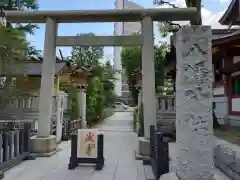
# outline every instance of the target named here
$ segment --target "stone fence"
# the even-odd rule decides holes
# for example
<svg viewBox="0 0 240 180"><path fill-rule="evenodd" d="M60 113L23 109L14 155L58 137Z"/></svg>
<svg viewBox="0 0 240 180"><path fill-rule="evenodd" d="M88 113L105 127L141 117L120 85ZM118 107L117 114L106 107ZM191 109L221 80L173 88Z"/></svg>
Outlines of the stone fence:
<svg viewBox="0 0 240 180"><path fill-rule="evenodd" d="M31 160L35 159L35 156L31 156L30 152L29 151L29 139L32 135L31 122L16 122L12 123L11 121L2 121L1 119L0 124L0 174L0 178L1 180L4 176L4 171L20 163L24 160L33 159Z"/></svg>
<svg viewBox="0 0 240 180"><path fill-rule="evenodd" d="M156 95L157 111L164 112L175 112L176 110L175 100L175 96L171 95Z"/></svg>
<svg viewBox="0 0 240 180"><path fill-rule="evenodd" d="M13 97L15 98L10 98L7 107L4 109L4 113L17 118L18 120L23 121L30 120L34 122L34 128L36 132L38 128L38 124L39 106L39 102L40 98L39 95L21 95L23 96ZM68 96L66 93L60 92L59 93L55 93L55 94L52 98L52 110L51 125L50 130L51 134L58 136L56 141L60 141L62 135L62 131L60 130L57 134L57 130L62 129L62 124L63 126L64 122L65 115L69 108L68 100ZM58 128L58 124L60 124L60 127Z"/></svg>

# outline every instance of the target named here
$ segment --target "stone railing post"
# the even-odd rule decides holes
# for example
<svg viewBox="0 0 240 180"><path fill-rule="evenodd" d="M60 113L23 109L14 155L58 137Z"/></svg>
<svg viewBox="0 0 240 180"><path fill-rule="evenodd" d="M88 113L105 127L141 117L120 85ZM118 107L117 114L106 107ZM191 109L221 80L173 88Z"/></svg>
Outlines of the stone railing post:
<svg viewBox="0 0 240 180"><path fill-rule="evenodd" d="M64 97L62 92L58 91L57 96L57 105L56 109L57 107L56 113L57 111L56 129L56 142L59 143L61 141L62 137L63 120L63 110L64 112L63 103L63 99Z"/></svg>
<svg viewBox="0 0 240 180"><path fill-rule="evenodd" d="M79 119L81 119L81 128L85 128L87 127L86 116L86 90L87 86L86 84L82 84L77 87L78 89L78 95L79 111Z"/></svg>

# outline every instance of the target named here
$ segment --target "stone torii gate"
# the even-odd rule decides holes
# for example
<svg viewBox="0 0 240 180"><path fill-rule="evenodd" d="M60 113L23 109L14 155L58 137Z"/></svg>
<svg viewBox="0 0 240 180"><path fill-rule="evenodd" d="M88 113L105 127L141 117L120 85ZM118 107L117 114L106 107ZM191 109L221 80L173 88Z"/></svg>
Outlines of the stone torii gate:
<svg viewBox="0 0 240 180"><path fill-rule="evenodd" d="M37 11L33 12L25 11L6 11L7 20L12 23L46 23L44 50L44 60L42 70L39 111L40 111L39 120L38 135L31 138L31 143L34 148L34 152L44 156L52 154L56 151L56 143L55 136L50 136L50 121L52 110L52 88L56 56L56 46L96 45L107 46L130 46L142 45L142 73L143 93L144 115L144 124L145 138L149 140L150 132L150 125L156 125L155 77L154 68L154 50L153 27L153 21L178 21L193 20L197 18L197 8L184 8L166 9L162 8L160 9L150 9L98 10L60 11ZM202 73L202 70L191 72L185 72L187 63L194 66L199 63L204 67L211 67L210 48L206 48L211 44L209 36L211 33L211 28L201 28L197 27L183 27L178 34L178 47L177 62L178 72L177 105L177 119L176 123L177 135L177 141L179 144L179 162L176 171L180 179L187 180L196 180L200 178L202 180L210 180L213 165L212 160L212 145L211 147L212 123L211 112L206 111L206 108L211 109L210 103L201 103L195 99L196 85L194 78L194 73ZM57 36L57 23L85 22L134 22L136 21L142 21L142 32L141 36L113 36L83 37ZM194 114L184 114L184 111L192 111L187 108L190 100L194 99L193 108L198 111ZM207 102L210 97L211 100L210 89L205 95L202 101ZM197 53L201 48L205 48L206 52L204 50L204 58ZM208 88L211 87L211 80L204 80ZM211 69L205 68L204 71L207 76L211 73ZM195 137L194 146L190 146L194 140L190 137ZM195 118L195 114L202 118ZM193 81L186 82L188 78ZM186 156L188 152L191 156ZM194 122L198 125L193 126ZM196 133L195 129L200 130ZM184 88L185 84L188 89ZM201 152L201 155L196 155ZM203 147L199 149L196 147Z"/></svg>

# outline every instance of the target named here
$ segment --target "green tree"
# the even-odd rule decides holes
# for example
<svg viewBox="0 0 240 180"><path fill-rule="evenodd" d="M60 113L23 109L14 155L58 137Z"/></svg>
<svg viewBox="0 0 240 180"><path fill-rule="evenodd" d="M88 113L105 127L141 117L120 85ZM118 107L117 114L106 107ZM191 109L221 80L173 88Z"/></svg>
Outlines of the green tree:
<svg viewBox="0 0 240 180"><path fill-rule="evenodd" d="M73 63L78 66L90 66L97 65L100 59L102 59L104 54L103 47L99 46L89 46L85 45L87 46L77 46L72 48L72 53L71 51ZM95 34L93 33L79 33L81 34L77 34L77 36L95 36Z"/></svg>
<svg viewBox="0 0 240 180"><path fill-rule="evenodd" d="M31 45L28 41L28 55L32 55L41 56L42 51L41 50L37 50L35 46Z"/></svg>
<svg viewBox="0 0 240 180"><path fill-rule="evenodd" d="M141 47L126 47L122 49L121 53L122 65L124 69L127 76L129 88L130 92L131 92L134 103L136 104L137 102L138 93L136 87L135 88L136 83L136 79L132 78L132 71L140 67L141 67L142 61L142 56Z"/></svg>
<svg viewBox="0 0 240 180"><path fill-rule="evenodd" d="M115 71L112 67L110 62L106 62L106 64L102 64L100 61L103 57L104 54L103 47L99 46L78 46L72 48L71 59L70 65L76 67L89 67L91 70L91 74L88 79L87 96L87 122L90 126L97 122L103 118L103 113L104 107L109 106L113 103L114 99L113 91L114 85L113 87L114 75ZM92 33L88 33L86 34L82 33L78 36L96 36Z"/></svg>
<svg viewBox="0 0 240 180"><path fill-rule="evenodd" d="M107 61L104 66L104 68L102 80L104 91L104 95L105 99L104 104L106 107L110 107L114 105L112 104L115 104L116 97L114 89L115 76L116 71L111 64L110 61Z"/></svg>
<svg viewBox="0 0 240 180"><path fill-rule="evenodd" d="M19 93L17 89L12 87L12 81L13 77L21 78L24 73L21 68L21 63L24 63L26 59L27 51L27 43L25 39L24 34L23 32L15 29L11 29L1 26L0 27L0 40L1 38L0 45L0 75L1 73L0 82L1 87L0 94L0 108L4 108L8 102L9 98L14 96L18 93Z"/></svg>
<svg viewBox="0 0 240 180"><path fill-rule="evenodd" d="M181 27L180 25L171 21L164 21L162 22L158 22L158 26L160 34L164 37L165 37L170 33L172 32L173 33L177 32ZM201 0L185 0L187 7L196 7L198 11L198 14L196 19L191 21L190 24L195 25L200 25L202 24L201 11ZM169 0L154 0L153 3L154 5L159 6L167 5L173 8L178 8L176 5Z"/></svg>
<svg viewBox="0 0 240 180"><path fill-rule="evenodd" d="M38 10L39 8L39 4L38 6L37 0L8 0L8 4L3 8L5 11L22 10ZM31 23L24 25L20 23L17 23L15 27L28 33L33 34L34 34L36 29L39 28L38 25L32 24ZM13 25L9 22L7 22L7 27L9 28L13 28Z"/></svg>
<svg viewBox="0 0 240 180"><path fill-rule="evenodd" d="M96 123L100 120L101 120L103 111L104 104L103 87L99 77L95 76L93 77L92 77L88 80L87 97L87 122L90 126Z"/></svg>
<svg viewBox="0 0 240 180"><path fill-rule="evenodd" d="M8 0L6 5L3 8L4 11L8 11L23 10L32 10L34 11L39 9L39 4L38 6L37 0ZM39 27L38 25L29 23L27 24L16 23L15 25L14 25L7 21L7 27L10 28L15 28L29 34L33 35L35 32ZM38 50L28 42L28 55L40 55L41 51Z"/></svg>
<svg viewBox="0 0 240 180"><path fill-rule="evenodd" d="M125 47L127 48L123 48L121 54L122 64L128 77L128 82L129 88L132 94L132 95L135 105L137 102L138 93L135 86L136 82L135 78L132 78L132 71L142 66L142 52L141 47ZM164 77L163 71L163 67L166 53L168 50L168 46L167 44L163 44L154 47L154 53L155 69L155 73L156 81L155 86L156 84L156 90L158 89L157 87L162 86Z"/></svg>

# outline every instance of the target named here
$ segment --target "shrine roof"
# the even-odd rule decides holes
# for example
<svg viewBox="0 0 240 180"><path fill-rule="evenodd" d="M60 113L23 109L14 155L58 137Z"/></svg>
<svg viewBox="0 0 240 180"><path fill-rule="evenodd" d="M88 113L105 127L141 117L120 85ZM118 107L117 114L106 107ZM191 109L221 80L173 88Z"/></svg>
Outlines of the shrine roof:
<svg viewBox="0 0 240 180"><path fill-rule="evenodd" d="M83 66L78 66L80 67L73 68L69 71L74 74L71 75L77 74L80 75L81 74L90 75L91 74L91 70Z"/></svg>
<svg viewBox="0 0 240 180"><path fill-rule="evenodd" d="M240 25L240 0L232 0L230 4L224 14L219 21L220 24L222 25L226 25L230 26L235 25Z"/></svg>
<svg viewBox="0 0 240 180"><path fill-rule="evenodd" d="M229 34L219 37L213 39L212 42L212 46L214 47L218 45L228 43L233 41L236 40L240 39L240 30L238 30L234 32L230 34Z"/></svg>
<svg viewBox="0 0 240 180"><path fill-rule="evenodd" d="M9 69L6 71L16 72L16 74L24 74L28 76L41 76L42 71L43 57L33 56L29 56L26 62L24 62L16 64L16 63L9 66ZM59 59L61 58L56 57L55 74L56 74L66 65L66 61L62 60ZM5 74L0 73L2 77Z"/></svg>
<svg viewBox="0 0 240 180"><path fill-rule="evenodd" d="M235 40L238 38L240 38L240 30L238 29L212 29L212 43L213 47L221 44L226 42L230 42L231 40ZM164 73L167 74L172 74L175 72L176 64L176 47L175 49L176 44L175 39L176 41L176 36L175 34L171 36L170 41L171 45L170 48L170 52L167 53L166 58L166 64L164 68Z"/></svg>

